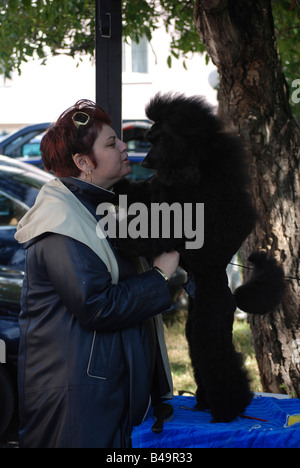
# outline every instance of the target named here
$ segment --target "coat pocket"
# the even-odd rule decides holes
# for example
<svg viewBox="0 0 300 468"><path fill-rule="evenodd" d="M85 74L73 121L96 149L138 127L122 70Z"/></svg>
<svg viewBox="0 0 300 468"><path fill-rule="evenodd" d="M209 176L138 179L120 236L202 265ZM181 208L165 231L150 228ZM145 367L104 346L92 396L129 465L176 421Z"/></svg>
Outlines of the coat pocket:
<svg viewBox="0 0 300 468"><path fill-rule="evenodd" d="M114 333L101 333L94 332L90 354L87 371L88 376L95 378L101 379L105 379L109 378L109 372L111 368L111 364L113 352L115 337Z"/></svg>

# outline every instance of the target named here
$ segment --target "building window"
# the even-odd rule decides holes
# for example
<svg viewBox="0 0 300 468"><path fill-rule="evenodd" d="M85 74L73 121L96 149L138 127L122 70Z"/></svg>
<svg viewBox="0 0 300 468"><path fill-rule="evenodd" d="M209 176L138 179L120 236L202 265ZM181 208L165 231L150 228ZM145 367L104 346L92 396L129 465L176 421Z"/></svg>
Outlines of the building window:
<svg viewBox="0 0 300 468"><path fill-rule="evenodd" d="M128 38L126 42L123 43L123 71L127 73L149 74L149 44L147 38L145 37L141 37L138 43Z"/></svg>
<svg viewBox="0 0 300 468"><path fill-rule="evenodd" d="M146 37L142 37L139 42L140 43L132 42L131 48L132 62L132 72L137 73L144 73L144 74L148 73L148 42Z"/></svg>

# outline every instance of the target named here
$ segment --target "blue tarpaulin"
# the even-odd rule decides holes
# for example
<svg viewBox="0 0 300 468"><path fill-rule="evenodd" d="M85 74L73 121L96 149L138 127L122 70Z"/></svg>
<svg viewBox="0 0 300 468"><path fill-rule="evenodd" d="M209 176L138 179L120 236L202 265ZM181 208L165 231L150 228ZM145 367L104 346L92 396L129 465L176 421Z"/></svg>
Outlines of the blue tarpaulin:
<svg viewBox="0 0 300 468"><path fill-rule="evenodd" d="M230 423L211 423L211 416L209 412L195 411L195 397L175 396L173 400L168 401L174 408L174 413L172 419L164 424L163 431L159 434L153 433L152 428L154 421L153 415L151 410L144 423L133 429L132 444L134 448L300 448L300 399L279 399L267 396L255 396L251 403L243 415Z"/></svg>

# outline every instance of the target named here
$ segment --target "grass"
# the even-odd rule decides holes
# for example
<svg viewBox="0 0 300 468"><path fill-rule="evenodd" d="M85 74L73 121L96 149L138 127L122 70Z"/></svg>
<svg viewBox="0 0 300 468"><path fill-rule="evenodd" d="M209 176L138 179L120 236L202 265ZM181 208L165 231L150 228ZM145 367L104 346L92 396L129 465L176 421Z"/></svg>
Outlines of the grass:
<svg viewBox="0 0 300 468"><path fill-rule="evenodd" d="M172 322L168 322L168 326L165 326L165 335L173 379L174 389L174 394L178 395L180 391L185 391L195 393L196 389L187 343L185 335L185 331L186 311L182 310ZM262 391L259 373L254 350L252 344L250 326L245 320L240 320L236 319L234 323L233 336L233 341L237 351L242 352L245 359L245 364L251 379L251 386L253 391Z"/></svg>
<svg viewBox="0 0 300 468"><path fill-rule="evenodd" d="M186 315L182 310L173 322L169 322L167 328L165 325L165 336L172 373L174 389L174 394L178 395L180 391L187 391L195 393L196 389L188 348L187 341L185 335L185 327Z"/></svg>
<svg viewBox="0 0 300 468"><path fill-rule="evenodd" d="M245 366L248 371L251 381L251 387L253 391L262 392L263 390L261 382L257 363L254 349L252 343L252 339L250 325L244 320L240 320L236 319L234 323L233 332L233 342L237 351L242 353L245 359Z"/></svg>

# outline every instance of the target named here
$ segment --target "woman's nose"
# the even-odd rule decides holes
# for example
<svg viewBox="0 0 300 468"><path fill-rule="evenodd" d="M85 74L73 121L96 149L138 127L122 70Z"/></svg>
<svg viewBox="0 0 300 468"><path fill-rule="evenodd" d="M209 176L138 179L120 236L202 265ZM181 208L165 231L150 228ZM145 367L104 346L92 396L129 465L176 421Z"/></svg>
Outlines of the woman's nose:
<svg viewBox="0 0 300 468"><path fill-rule="evenodd" d="M120 151L123 152L128 150L128 146L127 143L123 142L125 141L119 140L120 142Z"/></svg>

